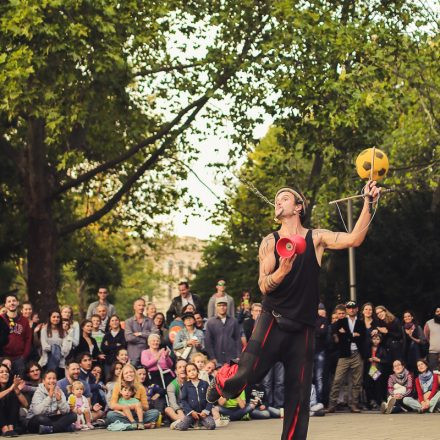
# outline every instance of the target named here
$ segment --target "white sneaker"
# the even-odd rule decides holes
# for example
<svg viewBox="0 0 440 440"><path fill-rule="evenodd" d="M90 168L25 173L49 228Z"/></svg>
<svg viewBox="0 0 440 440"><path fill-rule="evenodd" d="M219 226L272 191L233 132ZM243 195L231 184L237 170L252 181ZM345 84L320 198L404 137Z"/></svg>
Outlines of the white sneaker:
<svg viewBox="0 0 440 440"><path fill-rule="evenodd" d="M280 416L280 418L284 418L284 408L279 408Z"/></svg>
<svg viewBox="0 0 440 440"><path fill-rule="evenodd" d="M170 428L171 430L175 430L176 429L176 425L181 421L179 420L177 420L175 421L170 424Z"/></svg>
<svg viewBox="0 0 440 440"><path fill-rule="evenodd" d="M230 422L229 418L219 418L221 419L216 419L215 422L216 428L220 428L223 427L228 426Z"/></svg>
<svg viewBox="0 0 440 440"><path fill-rule="evenodd" d="M396 398L392 397L390 398L389 398L386 405L387 405L385 414L390 414L396 402Z"/></svg>

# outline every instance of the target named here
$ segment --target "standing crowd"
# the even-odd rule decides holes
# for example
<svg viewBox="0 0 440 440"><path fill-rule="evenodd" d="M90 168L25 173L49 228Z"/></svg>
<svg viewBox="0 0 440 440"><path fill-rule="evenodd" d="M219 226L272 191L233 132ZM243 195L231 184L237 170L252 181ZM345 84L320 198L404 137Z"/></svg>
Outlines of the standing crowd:
<svg viewBox="0 0 440 440"><path fill-rule="evenodd" d="M90 304L85 321L77 323L70 304L49 312L47 322L40 322L30 303L21 304L13 294L6 294L0 313L0 427L3 436L14 437L26 432L44 434L106 427L110 430L142 430L166 426L178 430L203 427L213 429L225 426L231 421L284 417L284 369L282 363L277 363L269 370L261 383L248 385L235 400L220 398L215 404L206 401L206 391L221 365L239 357L250 336L263 308L260 303L252 303L249 291L244 291L238 308L227 293L225 280L219 280L205 310L199 296L191 292L187 282L178 283L179 295L173 299L165 315L157 311L155 305L140 298L133 302L133 316L122 322L113 305L107 301L107 288L98 289L98 300ZM411 311L406 311L400 321L385 306L366 303L359 309L355 301L335 306L329 320L324 304L320 304L317 314L315 337L314 377L310 403L310 416L319 416L346 409L356 413L366 410L380 410L385 413L408 412L440 412L440 307L435 308L432 318L422 326Z"/></svg>

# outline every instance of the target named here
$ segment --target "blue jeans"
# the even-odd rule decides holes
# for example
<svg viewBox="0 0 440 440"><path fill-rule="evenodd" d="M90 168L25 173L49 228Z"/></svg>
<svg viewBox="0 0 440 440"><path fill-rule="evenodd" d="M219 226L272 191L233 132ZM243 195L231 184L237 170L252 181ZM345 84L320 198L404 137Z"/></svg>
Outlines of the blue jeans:
<svg viewBox="0 0 440 440"><path fill-rule="evenodd" d="M314 359L313 376L316 389L316 396L318 402L322 403L324 380L325 353L325 351L318 351L320 352L315 352Z"/></svg>
<svg viewBox="0 0 440 440"><path fill-rule="evenodd" d="M108 425L118 420L123 423L127 424L131 423L123 414L116 411L109 411L107 414L106 421ZM154 409L151 409L143 412L143 422L145 423L156 422L160 414L158 410ZM134 411L133 414L136 420L136 414Z"/></svg>
<svg viewBox="0 0 440 440"><path fill-rule="evenodd" d="M222 406L218 406L220 414L224 415L229 417L231 421L238 421L240 420L253 409L251 407L249 404L244 408L237 407L233 408L226 408Z"/></svg>
<svg viewBox="0 0 440 440"><path fill-rule="evenodd" d="M271 368L262 381L262 384L264 388L266 399L269 405L276 408L280 408L284 407L284 379L285 373L283 364L280 362L276 362L274 366Z"/></svg>

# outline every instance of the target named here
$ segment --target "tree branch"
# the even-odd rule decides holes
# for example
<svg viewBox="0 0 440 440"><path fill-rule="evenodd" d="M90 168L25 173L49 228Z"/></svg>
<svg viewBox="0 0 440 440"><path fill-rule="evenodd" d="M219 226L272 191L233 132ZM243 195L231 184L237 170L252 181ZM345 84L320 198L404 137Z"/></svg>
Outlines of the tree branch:
<svg viewBox="0 0 440 440"><path fill-rule="evenodd" d="M208 100L209 98L205 96L203 99L198 99L199 103L181 127L172 134L169 138L164 141L160 147L153 152L150 156L107 202L106 202L104 206L92 214L68 225L60 229L60 236L68 234L76 230L84 227L99 220L105 215L111 211L116 204L120 201L124 194L129 192L138 179L150 168L154 165L181 133L187 129Z"/></svg>
<svg viewBox="0 0 440 440"><path fill-rule="evenodd" d="M173 71L179 71L179 72L187 69L199 66L203 64L202 62L195 62L197 63L192 63L184 65L169 66L165 67L161 67L150 69L146 69L140 70L134 73L133 77L144 76L150 75L158 73L167 73Z"/></svg>

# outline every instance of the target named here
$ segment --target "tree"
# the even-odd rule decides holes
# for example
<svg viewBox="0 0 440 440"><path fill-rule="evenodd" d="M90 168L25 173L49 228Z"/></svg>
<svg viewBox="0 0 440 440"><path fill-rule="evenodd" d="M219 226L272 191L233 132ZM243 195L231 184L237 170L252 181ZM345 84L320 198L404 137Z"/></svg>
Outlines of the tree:
<svg viewBox="0 0 440 440"><path fill-rule="evenodd" d="M233 75L246 69L250 55L256 53L265 23L266 5L245 2L239 6L231 1L212 4L189 1L112 1L102 2L45 0L31 0L25 3L5 2L0 5L0 161L7 172L2 177L3 202L7 202L8 223L3 230L16 230L18 253L27 257L29 298L43 315L57 303L56 294L59 283L60 251L74 232L100 220L104 227L115 228L115 223L105 224L102 219L124 201L124 208L111 218L113 222L129 221L142 231L149 230L155 215L169 212L175 199L183 192L161 183L185 177L186 170L175 159L184 152L187 158L197 153L185 139L193 122L211 100L231 92ZM92 210L84 212L78 208L80 200L91 195L99 201Z"/></svg>

